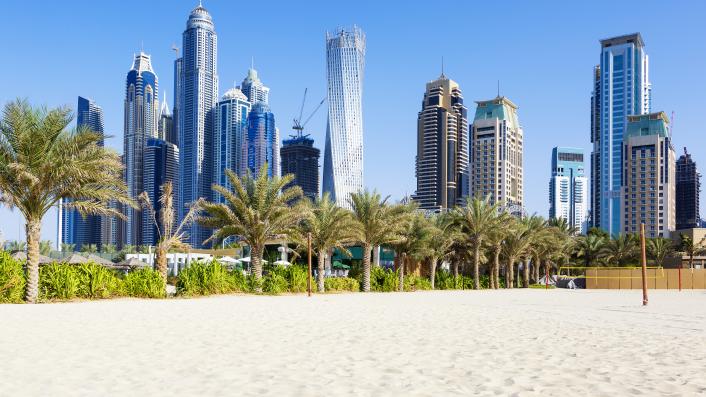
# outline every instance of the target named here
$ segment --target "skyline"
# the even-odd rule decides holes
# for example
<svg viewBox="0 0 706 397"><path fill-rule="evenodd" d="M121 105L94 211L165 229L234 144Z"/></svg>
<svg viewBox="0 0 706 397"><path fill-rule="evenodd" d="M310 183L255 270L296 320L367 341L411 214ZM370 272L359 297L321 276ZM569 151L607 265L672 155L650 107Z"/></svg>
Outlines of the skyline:
<svg viewBox="0 0 706 397"><path fill-rule="evenodd" d="M706 33L696 18L706 12L704 4L680 3L661 8L656 1L638 9L631 4L610 4L616 15L609 15L598 27L590 24L602 4L558 6L515 3L507 23L517 22L524 30L493 31L493 35L484 34L492 24L481 19L467 27L441 25L438 37L453 35L464 38L451 43L411 29L424 21L424 6L412 6L398 18L404 28L387 23L385 9L396 10L394 5L365 3L344 15L338 5L325 12L315 6L282 4L272 7L273 21L319 14L318 22L292 29L275 23L259 40L242 40L242 35L253 30L254 22L236 16L232 5L209 1L204 4L213 17L219 39L219 96L245 76L253 56L260 76L272 90L271 104L283 139L291 134L290 120L298 114L303 89L309 87L310 97L305 112L326 93L324 36L327 31L356 24L367 33L365 87L363 96L365 185L397 199L415 192L414 164L417 114L426 83L438 77L444 55L446 76L458 82L468 104L495 97L499 79L501 92L519 106L518 115L525 133L525 205L528 213L548 214L546 183L552 146L581 147L587 159L590 153L590 95L592 88L592 71L600 53L599 39L640 31L650 58L650 77L653 93L652 111L676 112L674 141L677 153L686 145L700 168L706 160L706 148L697 146L701 124L698 109L704 105L701 93L706 93L704 45L696 39ZM31 33L6 46L7 52L22 60L23 68L1 67L0 98L3 104L17 97L27 97L33 104L51 107L65 104L73 107L77 96L89 97L104 109L107 145L121 152L125 70L144 40L144 51L150 55L163 92L171 104L173 96L173 43L180 44L185 21L196 2L146 4L145 13L158 12L161 16L157 26L144 20L128 25L130 7L105 3L101 10L88 6L63 7L55 4L7 4L8 10L33 14ZM306 127L323 152L327 113L319 112ZM11 221L0 225L6 239L17 239L20 213L1 209L0 216ZM101 56L65 56L77 50L76 41L56 42L63 37L52 37L53 30L63 30L65 37L82 37L81 53ZM517 21L552 14L553 30ZM47 215L42 239L55 239L56 212ZM68 13L81 24L57 25ZM68 70L83 74L83 79L65 79ZM465 4L460 11L472 16L474 8ZM9 30L21 22L8 20ZM667 23L653 23L655 17Z"/></svg>

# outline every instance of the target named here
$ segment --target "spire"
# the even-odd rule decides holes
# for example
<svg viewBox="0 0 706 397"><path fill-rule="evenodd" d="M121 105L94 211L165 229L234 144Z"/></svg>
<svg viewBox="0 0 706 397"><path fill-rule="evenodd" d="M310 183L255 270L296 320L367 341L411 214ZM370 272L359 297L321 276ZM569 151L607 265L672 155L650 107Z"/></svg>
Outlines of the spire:
<svg viewBox="0 0 706 397"><path fill-rule="evenodd" d="M444 73L444 58L442 55L441 60L441 72L440 79L446 79L446 77Z"/></svg>
<svg viewBox="0 0 706 397"><path fill-rule="evenodd" d="M160 110L160 117L165 116L171 116L171 115L168 104L167 105L166 93L166 89L163 93L163 99Z"/></svg>

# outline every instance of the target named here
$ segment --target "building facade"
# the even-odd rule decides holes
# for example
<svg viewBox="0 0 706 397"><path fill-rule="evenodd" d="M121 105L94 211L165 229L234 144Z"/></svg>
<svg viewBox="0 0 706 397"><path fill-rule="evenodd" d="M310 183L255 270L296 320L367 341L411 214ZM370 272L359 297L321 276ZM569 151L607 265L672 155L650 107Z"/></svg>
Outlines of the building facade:
<svg viewBox="0 0 706 397"><path fill-rule="evenodd" d="M126 84L126 94L124 104L124 148L125 180L129 197L136 199L144 190L144 150L148 139L157 137L159 120L158 79L152 68L150 56L141 52L135 56L133 66L127 75ZM135 246L142 245L142 211L128 206L125 209L126 221L123 242Z"/></svg>
<svg viewBox="0 0 706 397"><path fill-rule="evenodd" d="M314 140L307 135L304 136L300 134L284 141L280 150L281 166L281 171L283 176L289 174L294 175L294 179L287 187L296 185L302 188L304 196L313 201L319 197L319 166L320 150L314 146Z"/></svg>
<svg viewBox="0 0 706 397"><path fill-rule="evenodd" d="M699 199L700 199L700 174L695 163L685 148L683 153L676 162L676 230L680 230L699 227L701 226L700 209Z"/></svg>
<svg viewBox="0 0 706 397"><path fill-rule="evenodd" d="M248 71L247 75L239 88L251 103L262 102L269 105L269 93L270 89L263 84L259 78L256 70L252 66Z"/></svg>
<svg viewBox="0 0 706 397"><path fill-rule="evenodd" d="M157 215L158 221L161 207L162 186L168 182L172 182L173 188L172 199L174 203L178 189L178 171L179 151L176 145L161 139L149 138L146 143L144 151L144 190L149 198ZM159 233L154 224L154 220L147 213L142 218L142 245L147 245L152 246L157 244L159 240Z"/></svg>
<svg viewBox="0 0 706 397"><path fill-rule="evenodd" d="M322 184L324 192L329 192L332 199L341 207L350 208L350 195L363 190L363 129L362 98L366 43L365 36L361 29L354 26L351 31L340 30L334 34L327 32L326 39L328 117L325 147Z"/></svg>
<svg viewBox="0 0 706 397"><path fill-rule="evenodd" d="M187 214L189 204L201 198L212 200L213 160L214 109L218 100L217 43L217 37L211 16L205 8L200 5L191 11L183 35L181 66L181 80L179 97L178 126L180 157L179 165L180 169L179 198L178 202L179 220ZM195 223L187 229L187 243L196 248L202 247L205 240L210 237L210 231Z"/></svg>
<svg viewBox="0 0 706 397"><path fill-rule="evenodd" d="M627 127L627 116L649 113L651 105L651 86L649 80L648 57L644 49L644 44L640 33L627 35L601 40L601 53L600 64L594 71L594 93L597 103L592 106L592 114L593 128L591 140L594 144L594 151L591 158L599 163L594 165L593 179L592 223L611 234L615 234L621 231L621 194L623 162L622 152L624 135Z"/></svg>
<svg viewBox="0 0 706 397"><path fill-rule="evenodd" d="M675 208L675 181L676 177L675 162L675 154L669 134L669 121L664 112L629 116L624 137L623 149L624 157L622 176L623 182L621 198L621 233L640 233L640 223L645 223L646 236L650 238L659 237L669 238L676 225Z"/></svg>
<svg viewBox="0 0 706 397"><path fill-rule="evenodd" d="M243 93L236 87L226 92L217 106L215 127L216 131L214 138L214 182L229 189L232 188L224 170L228 169L241 176L245 173L245 163L243 159L243 147L248 126L248 115L251 108L251 104ZM222 197L214 191L214 199L222 203Z"/></svg>
<svg viewBox="0 0 706 397"><path fill-rule="evenodd" d="M258 176L261 169L266 163L268 165L267 172L270 178L279 177L279 131L275 126L275 118L268 105L263 102L256 102L252 106L247 118L247 132L244 138L242 160L244 163L246 173L249 171L254 177Z"/></svg>
<svg viewBox="0 0 706 397"><path fill-rule="evenodd" d="M57 249L61 250L63 244L73 244L75 249L79 249L84 245L95 245L100 246L105 243L102 237L104 234L103 225L109 226L111 218L89 215L84 217L75 210L65 207L63 199L59 205L58 218L59 226L58 228ZM104 128L103 109L92 100L79 96L77 104L76 115L77 127L85 127L95 132L102 134L104 133ZM102 137L99 142L101 146L105 143ZM65 203L69 203L68 198Z"/></svg>
<svg viewBox="0 0 706 397"><path fill-rule="evenodd" d="M519 122L517 112L517 106L506 97L496 97L495 99L477 102L477 107L471 131L470 160L470 171L471 195L482 198L489 197L492 203L498 203L504 210L517 215L522 214L524 206L523 163L523 130Z"/></svg>
<svg viewBox="0 0 706 397"><path fill-rule="evenodd" d="M168 106L165 93L160 109L160 114L158 126L158 138L165 141L172 143L176 145L177 143L176 133L174 123L174 118Z"/></svg>
<svg viewBox="0 0 706 397"><path fill-rule="evenodd" d="M588 225L588 181L585 175L584 154L582 149L562 147L556 147L552 149L551 175L549 186L549 219L564 218L570 226L574 227L578 233L586 233Z"/></svg>
<svg viewBox="0 0 706 397"><path fill-rule="evenodd" d="M419 205L421 209L432 211L442 211L461 204L469 194L469 161L467 109L463 103L463 97L458 84L454 81L449 79L442 74L438 79L427 83L421 110L418 114L417 133L417 152L415 169L417 188L413 198Z"/></svg>

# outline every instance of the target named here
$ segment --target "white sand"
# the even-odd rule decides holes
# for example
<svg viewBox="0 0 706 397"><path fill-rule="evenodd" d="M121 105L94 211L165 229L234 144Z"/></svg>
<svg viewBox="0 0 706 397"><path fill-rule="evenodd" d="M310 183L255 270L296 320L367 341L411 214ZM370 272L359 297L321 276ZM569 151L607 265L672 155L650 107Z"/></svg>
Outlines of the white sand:
<svg viewBox="0 0 706 397"><path fill-rule="evenodd" d="M44 305L0 305L0 395L181 396L244 395L351 396L405 395L409 396L478 395L592 395L694 395L706 393L706 292L652 291L649 307L640 307L640 292L515 290L505 291L325 295L321 296L232 296L158 301L120 300Z"/></svg>

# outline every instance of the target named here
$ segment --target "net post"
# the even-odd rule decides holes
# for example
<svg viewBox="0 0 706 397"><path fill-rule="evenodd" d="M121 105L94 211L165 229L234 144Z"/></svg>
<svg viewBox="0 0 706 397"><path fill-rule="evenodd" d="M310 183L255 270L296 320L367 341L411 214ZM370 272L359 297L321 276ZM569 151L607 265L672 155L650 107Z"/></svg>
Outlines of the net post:
<svg viewBox="0 0 706 397"><path fill-rule="evenodd" d="M646 280L646 252L645 231L645 227L644 223L641 223L640 230L641 255L641 262L642 272L641 270L642 278L643 302L643 306L646 306L648 303L647 287Z"/></svg>

